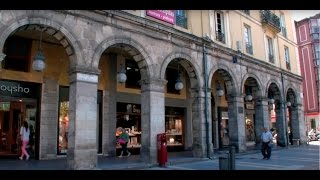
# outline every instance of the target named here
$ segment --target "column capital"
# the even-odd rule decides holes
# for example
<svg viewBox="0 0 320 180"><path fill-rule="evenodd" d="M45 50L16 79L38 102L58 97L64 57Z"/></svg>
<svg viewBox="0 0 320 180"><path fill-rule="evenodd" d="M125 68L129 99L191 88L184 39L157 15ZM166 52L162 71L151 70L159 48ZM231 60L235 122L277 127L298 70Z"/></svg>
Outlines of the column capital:
<svg viewBox="0 0 320 180"><path fill-rule="evenodd" d="M80 66L76 66L74 67L69 69L68 74L69 72L70 79L70 83L77 81L92 83L98 83L98 75L100 74L100 70L99 69L91 68Z"/></svg>
<svg viewBox="0 0 320 180"><path fill-rule="evenodd" d="M144 78L146 79L142 79L139 81L141 84L141 90L144 91L153 91L164 92L164 88L166 85L168 81L164 79L150 78Z"/></svg>

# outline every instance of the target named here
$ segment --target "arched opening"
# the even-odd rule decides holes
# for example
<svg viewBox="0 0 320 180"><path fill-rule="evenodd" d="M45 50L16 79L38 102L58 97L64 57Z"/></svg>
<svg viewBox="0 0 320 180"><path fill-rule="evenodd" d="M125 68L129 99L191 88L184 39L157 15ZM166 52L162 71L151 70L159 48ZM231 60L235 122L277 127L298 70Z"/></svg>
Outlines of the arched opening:
<svg viewBox="0 0 320 180"><path fill-rule="evenodd" d="M2 68L0 72L2 89L9 87L13 88L11 92L16 91L15 93L8 93L1 91L0 104L6 104L7 109L0 113L1 124L6 124L7 130L1 129L1 135L7 138L6 147L1 145L1 154L15 157L19 155L20 149L17 139L20 127L23 121L27 121L30 127L33 131L29 137L30 141L28 152L32 158L39 159L50 157L65 153L68 147L68 127L69 121L68 114L68 102L69 91L62 91L62 87L67 87L69 84L69 76L67 72L70 66L71 62L75 63L75 54L72 46L66 35L59 31L60 27L53 27L41 24L27 24L20 27L10 34L8 36L4 43L3 52L6 56L2 62ZM42 72L38 72L33 69L33 60L41 46L45 60L45 68ZM8 118L3 117L8 116Z"/></svg>

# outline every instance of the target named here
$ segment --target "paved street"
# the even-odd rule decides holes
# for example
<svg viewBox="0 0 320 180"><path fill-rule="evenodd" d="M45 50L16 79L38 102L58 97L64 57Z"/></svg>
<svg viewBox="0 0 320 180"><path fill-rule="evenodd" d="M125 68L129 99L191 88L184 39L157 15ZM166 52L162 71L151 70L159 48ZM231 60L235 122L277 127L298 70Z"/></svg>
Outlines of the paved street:
<svg viewBox="0 0 320 180"><path fill-rule="evenodd" d="M235 169L238 170L320 170L320 166L319 164L320 160L319 156L320 152L320 141L314 141L307 145L298 147L282 148L276 147L273 152L270 160L262 160L262 155L258 150L244 154L236 154L235 163ZM169 162L167 167L159 167L156 165L152 165L143 163L138 156L133 156L120 158L116 157L99 157L98 165L97 169L100 170L219 170L219 156L226 155L223 153L217 153L212 160L195 158L191 157L189 153L180 153L180 155L170 153L168 158ZM42 161L35 160L23 161L16 159L0 159L0 170L67 170L66 158L62 158L55 160L40 160Z"/></svg>
<svg viewBox="0 0 320 180"><path fill-rule="evenodd" d="M319 156L320 152L320 141L312 141L309 146L292 147L287 149L275 150L272 153L271 160L263 160L261 153L257 152L257 153L241 155L236 154L236 170L320 170L320 166L319 164L320 160ZM149 169L150 170L219 170L219 159L216 157L215 159L211 160L190 163L186 163L174 165L170 165L164 168L158 167L150 168L146 168L145 170Z"/></svg>

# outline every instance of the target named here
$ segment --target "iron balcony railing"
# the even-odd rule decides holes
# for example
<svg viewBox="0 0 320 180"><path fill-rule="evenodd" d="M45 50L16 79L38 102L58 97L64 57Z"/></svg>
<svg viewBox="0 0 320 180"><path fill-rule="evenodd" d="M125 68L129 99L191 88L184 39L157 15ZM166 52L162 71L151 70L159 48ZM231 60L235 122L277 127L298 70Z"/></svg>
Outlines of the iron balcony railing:
<svg viewBox="0 0 320 180"><path fill-rule="evenodd" d="M187 29L187 17L177 15L176 18L176 25L177 25L186 29Z"/></svg>
<svg viewBox="0 0 320 180"><path fill-rule="evenodd" d="M269 62L274 63L274 55L269 53L268 58L269 56Z"/></svg>
<svg viewBox="0 0 320 180"><path fill-rule="evenodd" d="M270 27L277 33L281 32L280 19L280 18L269 10L261 10L260 12L261 16L261 20L263 25L266 25Z"/></svg>
<svg viewBox="0 0 320 180"><path fill-rule="evenodd" d="M281 31L283 36L286 38L287 38L287 31L285 27L281 27Z"/></svg>
<svg viewBox="0 0 320 180"><path fill-rule="evenodd" d="M316 66L320 66L320 59L318 58L319 59L315 58L314 61L314 65Z"/></svg>
<svg viewBox="0 0 320 180"><path fill-rule="evenodd" d="M290 62L286 62L286 66L287 70L291 70L291 67Z"/></svg>
<svg viewBox="0 0 320 180"><path fill-rule="evenodd" d="M251 54L253 54L253 48L252 44L246 43L246 53Z"/></svg>
<svg viewBox="0 0 320 180"><path fill-rule="evenodd" d="M220 42L225 43L225 37L224 33L220 32L221 31L216 31L216 40Z"/></svg>

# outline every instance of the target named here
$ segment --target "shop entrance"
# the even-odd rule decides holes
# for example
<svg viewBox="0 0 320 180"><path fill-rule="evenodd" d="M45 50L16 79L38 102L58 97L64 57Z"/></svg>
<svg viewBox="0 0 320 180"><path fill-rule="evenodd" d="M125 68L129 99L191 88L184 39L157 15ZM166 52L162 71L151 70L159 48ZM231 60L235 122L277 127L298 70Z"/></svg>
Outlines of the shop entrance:
<svg viewBox="0 0 320 180"><path fill-rule="evenodd" d="M30 132L29 143L27 147L27 150L31 158L35 158L38 159L38 134L37 134L39 127L39 112L37 108L39 107L40 88L40 84L18 81L0 80L0 147L0 157L12 157L17 158L20 154L21 151L20 148L21 143L19 133L20 135L20 128L24 120L28 122Z"/></svg>

